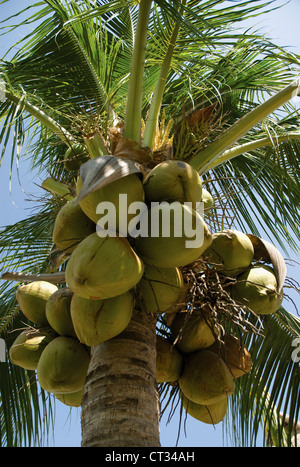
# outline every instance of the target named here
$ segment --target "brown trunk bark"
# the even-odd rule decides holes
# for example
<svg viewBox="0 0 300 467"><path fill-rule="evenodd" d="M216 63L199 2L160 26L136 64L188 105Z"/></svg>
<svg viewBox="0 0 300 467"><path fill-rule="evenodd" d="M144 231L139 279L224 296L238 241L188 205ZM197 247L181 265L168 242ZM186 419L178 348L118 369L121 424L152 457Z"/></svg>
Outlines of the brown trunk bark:
<svg viewBox="0 0 300 467"><path fill-rule="evenodd" d="M159 447L159 401L156 378L156 344L155 321L140 310L135 310L131 321L125 331L120 335L93 348L89 370L84 390L82 405L82 447Z"/></svg>

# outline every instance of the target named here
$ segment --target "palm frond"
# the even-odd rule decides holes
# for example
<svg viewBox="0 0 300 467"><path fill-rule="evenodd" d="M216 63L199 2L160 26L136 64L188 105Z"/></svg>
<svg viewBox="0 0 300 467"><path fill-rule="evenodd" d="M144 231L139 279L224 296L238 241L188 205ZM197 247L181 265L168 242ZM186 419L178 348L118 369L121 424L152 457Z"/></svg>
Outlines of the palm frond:
<svg viewBox="0 0 300 467"><path fill-rule="evenodd" d="M258 0L253 2L239 2L239 4L224 6L224 2L220 1L209 0L200 3L194 0L188 1L184 7L184 21L179 13L182 1L176 0L169 2L163 0L155 1L161 8L163 12L176 21L181 23L184 30L184 35L193 38L193 43L199 37L204 44L211 44L212 36L221 38L224 34L224 30L228 31L232 29L232 25L237 21L240 27L242 21L248 18L261 14L263 9L272 4L273 1L262 2ZM231 38L235 35L232 33Z"/></svg>
<svg viewBox="0 0 300 467"><path fill-rule="evenodd" d="M253 360L253 366L250 374L236 380L235 393L230 399L230 417L226 419L226 423L233 424L234 429L229 432L237 437L232 440L235 444L253 447L257 444L257 435L263 426L266 431L265 444L269 443L280 446L291 445L300 410L299 387L299 363L293 359L293 340L300 337L300 319L281 308L275 315L266 317L263 323L264 329L263 335L245 336L244 341L250 350ZM285 430L287 416L289 416L288 436ZM276 427L272 424L275 417L277 423ZM272 431L273 439L268 438Z"/></svg>
<svg viewBox="0 0 300 467"><path fill-rule="evenodd" d="M265 38L257 35L254 37L246 35L231 46L217 47L209 54L204 50L198 51L197 58L189 61L183 66L177 67L177 76L172 78L167 85L163 104L167 112L175 118L182 119L182 106L184 102L184 115L217 102L224 117L225 123L229 126L266 99L270 95L288 85L297 75L297 67L295 62L299 61L299 57L283 51Z"/></svg>
<svg viewBox="0 0 300 467"><path fill-rule="evenodd" d="M20 83L28 93L37 92L40 98L53 108L70 110L74 112L86 103L87 108L94 105L102 110L112 106L110 100L107 61L127 49L123 42L121 51L120 43L110 34L106 33L100 18L95 21L86 21L83 25L79 22L64 27L65 23L85 9L90 2L81 2L80 6L75 2L70 2L69 8L58 1L48 3L49 7L45 11L45 19L40 23L29 37L24 39L23 47L3 70L9 78L11 86L15 87ZM117 75L114 85L124 77ZM116 73L112 63L109 74ZM126 72L128 75L128 66Z"/></svg>
<svg viewBox="0 0 300 467"><path fill-rule="evenodd" d="M2 228L1 232L0 249L0 254L1 274L9 264L11 270L16 270L20 269L24 272L38 273L39 272L48 272L51 267L51 251L53 246L52 235L56 214L64 201L60 201L59 197L57 202L55 198L45 198L44 203L40 200L40 208L37 212L13 225Z"/></svg>

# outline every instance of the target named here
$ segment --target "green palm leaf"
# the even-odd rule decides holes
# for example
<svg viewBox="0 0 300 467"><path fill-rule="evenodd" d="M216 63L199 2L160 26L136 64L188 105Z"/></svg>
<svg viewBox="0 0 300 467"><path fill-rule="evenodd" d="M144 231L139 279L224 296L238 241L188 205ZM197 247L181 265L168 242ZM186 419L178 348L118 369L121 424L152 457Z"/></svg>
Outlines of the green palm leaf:
<svg viewBox="0 0 300 467"><path fill-rule="evenodd" d="M300 335L300 320L283 309L272 316L267 317L263 323L265 331L263 336L247 336L244 341L250 350L253 358L253 366L250 374L245 377L236 380L236 396L230 399L230 413L231 417L227 418L226 422L235 426L243 427L243 436L234 441L246 446L255 446L259 429L263 426L266 431L265 443L269 443L278 446L291 445L291 437L286 434L284 420L289 414L289 432L293 434L293 425L299 417L300 404L299 393L299 364L293 357L293 343ZM235 430L230 430L230 434L234 436ZM240 433L239 428L236 433Z"/></svg>

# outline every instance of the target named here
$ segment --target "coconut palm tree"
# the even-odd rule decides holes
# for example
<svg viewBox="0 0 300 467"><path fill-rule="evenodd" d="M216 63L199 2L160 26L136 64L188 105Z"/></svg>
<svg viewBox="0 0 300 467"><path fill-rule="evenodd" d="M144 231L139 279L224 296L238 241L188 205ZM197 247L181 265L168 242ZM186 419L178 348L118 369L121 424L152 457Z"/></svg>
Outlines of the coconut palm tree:
<svg viewBox="0 0 300 467"><path fill-rule="evenodd" d="M2 270L1 301L1 336L9 350L14 337L13 331L29 324L19 310L15 293L20 284L42 279L64 285L67 258L53 246L52 232L59 209L73 196L78 170L67 170L64 157L68 148L81 143L90 159L110 154L136 162L146 170L169 158L188 162L201 176L202 182L216 201L215 210L206 220L212 232L228 228L240 229L257 240L265 238L278 246L274 249L265 240L261 243L284 283L286 299L290 289L298 287L296 281L286 276L284 263L277 247L285 251L290 248L297 252L299 237L299 112L290 101L299 91L299 56L279 47L257 32L239 29L242 20L253 17L272 7L273 1L224 2L220 0L125 1L87 0L42 0L14 13L3 22L3 29L11 32L26 24L31 26L31 32L17 42L17 53L2 57L1 67L2 98L0 104L2 159L11 157L11 168L25 157L43 180L39 199L35 199L32 213L22 221L2 228L0 241ZM161 413L180 411L182 420L184 416L177 385L156 383L156 335L169 333L166 323L135 310L129 324L121 334L91 349L91 358L82 401L82 446L159 446L159 418ZM300 320L282 306L276 313L259 319L253 316L231 315L229 325L238 332L251 352L253 364L250 374L235 381L235 390L229 401L227 422L235 442L240 445L256 445L259 427L264 426L268 442L277 445L290 445L299 415L299 368L296 349L300 333ZM5 365L0 364L0 414L1 442L3 446L37 445L51 425L55 399L39 387L35 372L12 365L8 357Z"/></svg>

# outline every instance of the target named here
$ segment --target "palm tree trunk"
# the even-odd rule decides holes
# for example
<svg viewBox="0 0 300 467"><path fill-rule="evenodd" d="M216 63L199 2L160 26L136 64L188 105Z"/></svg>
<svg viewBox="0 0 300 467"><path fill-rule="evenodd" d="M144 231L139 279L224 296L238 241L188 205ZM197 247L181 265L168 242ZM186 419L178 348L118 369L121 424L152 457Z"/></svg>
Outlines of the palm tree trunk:
<svg viewBox="0 0 300 467"><path fill-rule="evenodd" d="M91 349L91 361L84 390L82 405L82 447L159 447L159 401L156 378L156 346L155 321L140 310L134 310L132 319L125 331L115 338L107 341Z"/></svg>

